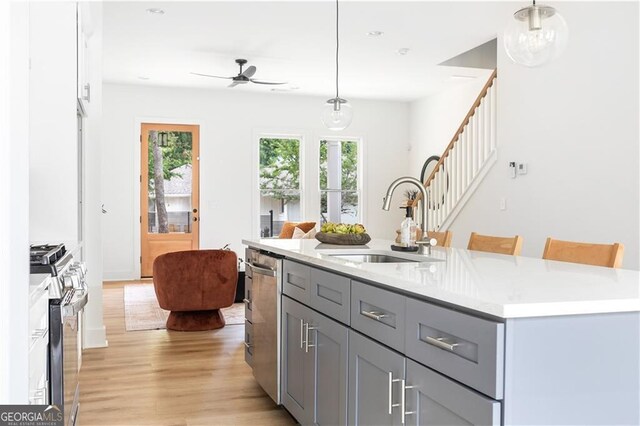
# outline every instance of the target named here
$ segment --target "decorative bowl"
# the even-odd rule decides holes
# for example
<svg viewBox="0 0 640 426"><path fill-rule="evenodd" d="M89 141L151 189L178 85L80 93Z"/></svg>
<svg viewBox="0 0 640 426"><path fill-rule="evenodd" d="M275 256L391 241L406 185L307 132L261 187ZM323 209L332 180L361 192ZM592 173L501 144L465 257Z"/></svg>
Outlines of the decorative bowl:
<svg viewBox="0 0 640 426"><path fill-rule="evenodd" d="M315 236L316 239L323 243L329 244L340 245L364 245L368 243L372 238L366 233L360 234L346 234L328 233L318 232Z"/></svg>

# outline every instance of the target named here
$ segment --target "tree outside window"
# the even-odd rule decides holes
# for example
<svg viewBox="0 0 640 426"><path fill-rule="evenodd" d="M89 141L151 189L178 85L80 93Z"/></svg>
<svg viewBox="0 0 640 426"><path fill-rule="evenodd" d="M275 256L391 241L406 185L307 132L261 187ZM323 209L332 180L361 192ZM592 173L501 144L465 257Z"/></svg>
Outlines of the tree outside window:
<svg viewBox="0 0 640 426"><path fill-rule="evenodd" d="M322 140L320 144L320 168L321 222L359 223L360 215L360 208L359 204L360 192L358 176L359 168L358 141Z"/></svg>
<svg viewBox="0 0 640 426"><path fill-rule="evenodd" d="M300 140L289 138L261 138L259 142L260 166L259 174L260 200L260 229L262 238L278 235L282 226L285 221L299 221L301 216L300 189Z"/></svg>

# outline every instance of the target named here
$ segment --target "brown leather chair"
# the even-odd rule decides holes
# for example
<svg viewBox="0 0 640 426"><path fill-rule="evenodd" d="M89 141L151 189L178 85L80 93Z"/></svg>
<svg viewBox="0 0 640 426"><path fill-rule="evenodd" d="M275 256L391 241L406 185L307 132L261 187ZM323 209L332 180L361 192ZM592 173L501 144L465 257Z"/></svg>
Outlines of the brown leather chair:
<svg viewBox="0 0 640 426"><path fill-rule="evenodd" d="M237 267L237 256L233 251L225 250L195 250L168 253L158 256L155 260L153 266L154 287L160 307L171 311L166 323L167 329L182 331L195 331L210 330L224 327L225 321L220 308L231 306L234 301L238 276Z"/></svg>

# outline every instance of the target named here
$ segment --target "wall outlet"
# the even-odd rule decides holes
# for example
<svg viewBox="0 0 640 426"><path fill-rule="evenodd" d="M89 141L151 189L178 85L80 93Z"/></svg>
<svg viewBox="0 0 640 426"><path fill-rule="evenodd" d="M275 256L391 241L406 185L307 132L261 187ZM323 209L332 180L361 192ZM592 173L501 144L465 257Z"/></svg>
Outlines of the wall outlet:
<svg viewBox="0 0 640 426"><path fill-rule="evenodd" d="M519 175L523 175L527 174L527 164L525 163L518 163L517 166L517 174Z"/></svg>
<svg viewBox="0 0 640 426"><path fill-rule="evenodd" d="M500 200L500 210L503 211L507 209L506 197L501 197Z"/></svg>

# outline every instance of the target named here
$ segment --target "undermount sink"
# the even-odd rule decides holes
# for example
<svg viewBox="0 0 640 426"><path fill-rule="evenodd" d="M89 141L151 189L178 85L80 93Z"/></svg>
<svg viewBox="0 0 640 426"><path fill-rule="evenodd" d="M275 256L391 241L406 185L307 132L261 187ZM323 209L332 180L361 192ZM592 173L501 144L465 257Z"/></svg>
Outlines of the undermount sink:
<svg viewBox="0 0 640 426"><path fill-rule="evenodd" d="M409 259L393 256L382 254L331 254L330 256L334 257L338 257L346 260L363 263L394 263L415 262L419 262L419 260Z"/></svg>

